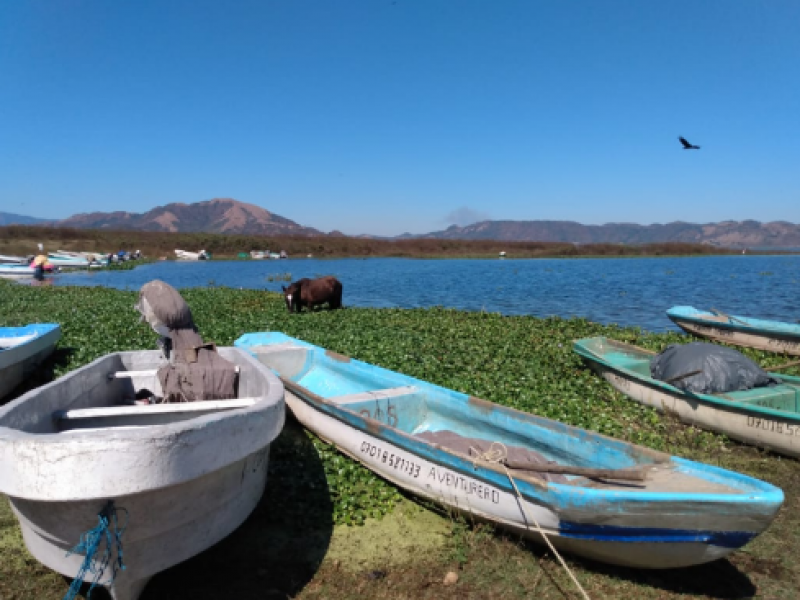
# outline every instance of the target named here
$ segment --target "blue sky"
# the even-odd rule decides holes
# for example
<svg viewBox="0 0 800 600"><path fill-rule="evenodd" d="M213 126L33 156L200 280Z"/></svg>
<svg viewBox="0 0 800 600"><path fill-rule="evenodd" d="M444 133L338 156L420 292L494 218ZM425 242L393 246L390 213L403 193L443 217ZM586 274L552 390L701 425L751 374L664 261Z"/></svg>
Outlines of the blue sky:
<svg viewBox="0 0 800 600"><path fill-rule="evenodd" d="M82 212L123 210L142 213L158 205L230 197L260 206L303 225L350 234L422 233L477 220L574 220L582 223L756 220L800 222L800 6L797 0L745 1L529 0L327 0L181 1L33 0L0 3L0 211L58 219ZM703 147L698 151L682 151L678 134Z"/></svg>

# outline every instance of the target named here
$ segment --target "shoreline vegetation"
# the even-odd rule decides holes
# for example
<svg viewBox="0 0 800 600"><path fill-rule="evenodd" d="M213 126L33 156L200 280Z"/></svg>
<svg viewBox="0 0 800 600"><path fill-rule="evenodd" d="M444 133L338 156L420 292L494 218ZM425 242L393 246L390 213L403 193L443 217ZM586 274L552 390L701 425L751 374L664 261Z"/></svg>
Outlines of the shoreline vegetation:
<svg viewBox="0 0 800 600"><path fill-rule="evenodd" d="M384 309L362 308L288 315L282 294L218 287L181 289L203 338L225 347L245 332L276 330L343 354L505 405L669 453L751 475L783 488L786 499L770 529L727 558L696 567L661 571L621 568L563 555L590 598L684 599L689 598L795 598L800 596L800 462L732 441L725 436L700 430L625 398L583 364L571 348L574 339L602 334L656 351L694 339L679 332L651 333L636 328L597 324L584 319L539 318L447 309ZM192 598L285 599L415 598L426 599L560 599L581 597L568 576L545 546L526 542L409 497L287 419L287 427L272 446L266 492L256 510L237 531L207 551L153 578L142 599ZM0 280L0 326L17 326L32 322L60 322L64 334L54 354L31 380L4 402L113 351L155 348L155 335L132 310L138 291L62 286L24 286ZM0 496L0 599L58 600L65 594L70 581L38 563L27 552L6 498ZM787 361L785 356L738 348L766 369ZM798 375L800 366L785 371Z"/></svg>
<svg viewBox="0 0 800 600"><path fill-rule="evenodd" d="M0 254L25 255L36 253L37 244L41 242L48 251L62 250L96 252L111 252L139 249L146 257L175 259L174 249L180 249L194 252L204 249L217 259L234 259L239 254L255 250L284 251L291 257L339 258L362 257L452 258L496 258L504 251L506 258L553 258L733 255L742 253L742 249L726 248L708 244L679 243L627 244L608 243L596 244L579 244L556 242L528 242L493 240L457 240L426 238L395 240L344 236L286 237L205 233L183 233L61 228L38 226L13 225L0 228ZM765 254L769 252L747 250L748 254ZM776 249L768 253L783 252Z"/></svg>

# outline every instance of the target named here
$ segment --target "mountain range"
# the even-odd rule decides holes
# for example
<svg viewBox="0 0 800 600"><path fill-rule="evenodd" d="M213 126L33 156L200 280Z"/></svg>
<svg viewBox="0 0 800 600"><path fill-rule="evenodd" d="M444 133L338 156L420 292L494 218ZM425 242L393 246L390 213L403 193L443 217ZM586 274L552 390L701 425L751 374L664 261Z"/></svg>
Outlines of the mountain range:
<svg viewBox="0 0 800 600"><path fill-rule="evenodd" d="M601 225L584 225L576 222L543 220L525 221L486 220L465 226L453 225L446 229L425 234L404 234L391 239L432 238L441 239L564 242L583 244L596 243L613 243L636 244L673 242L712 244L722 247L777 248L800 248L800 225L782 221L764 223L752 220L700 224L681 222L645 225L630 223L609 223ZM134 230L168 232L199 232L275 236L343 236L339 231L325 232L302 225L258 206L227 198L219 198L192 204L173 203L157 207L144 213L116 212L81 213L62 220L46 220L0 212L0 225L35 224L88 229ZM380 236L362 235L360 237L376 238Z"/></svg>

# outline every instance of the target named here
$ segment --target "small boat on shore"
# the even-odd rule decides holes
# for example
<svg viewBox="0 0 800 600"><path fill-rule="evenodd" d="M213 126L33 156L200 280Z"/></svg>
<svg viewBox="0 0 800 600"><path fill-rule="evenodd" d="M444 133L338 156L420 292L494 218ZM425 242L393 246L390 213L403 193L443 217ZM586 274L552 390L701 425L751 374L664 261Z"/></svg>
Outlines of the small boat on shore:
<svg viewBox="0 0 800 600"><path fill-rule="evenodd" d="M198 260L208 260L210 257L205 250L201 250L198 252L191 252L177 249L173 252L175 252L177 260L197 261Z"/></svg>
<svg viewBox="0 0 800 600"><path fill-rule="evenodd" d="M0 265L0 275L11 277L18 277L22 278L27 277L33 277L35 274L35 269L27 264L17 264L5 263Z"/></svg>
<svg viewBox="0 0 800 600"><path fill-rule="evenodd" d="M12 255L0 255L0 264L26 264L30 261L27 257L16 256Z"/></svg>
<svg viewBox="0 0 800 600"><path fill-rule="evenodd" d="M48 262L57 267L81 269L89 267L89 261L86 257L77 255L54 253L52 252L47 255Z"/></svg>
<svg viewBox="0 0 800 600"><path fill-rule="evenodd" d="M677 306L667 310L667 316L677 325L690 334L734 345L800 356L800 324L794 324L777 321L725 314L718 311L706 312L690 306Z"/></svg>
<svg viewBox="0 0 800 600"><path fill-rule="evenodd" d="M604 337L594 337L575 341L573 350L616 389L636 401L676 415L684 422L701 428L718 432L743 442L787 455L800 458L800 377L772 373L768 374L780 380L782 384L716 394L701 394L682 390L667 382L651 377L650 364L655 352Z"/></svg>
<svg viewBox="0 0 800 600"><path fill-rule="evenodd" d="M220 347L218 353L237 367L236 399L138 405L135 399L144 389L158 396L161 392L157 369L168 363L159 350L112 353L20 397L0 409L0 492L8 496L29 552L46 566L69 577L105 570L101 582L115 600L135 600L153 575L193 556L222 540L243 522L259 502L265 488L270 445L283 428L285 412L283 387L275 375L241 349ZM100 542L96 552L69 552L99 529L98 538L114 541L120 533L125 556L115 543ZM124 569L111 569L118 559L124 560Z"/></svg>
<svg viewBox="0 0 800 600"><path fill-rule="evenodd" d="M23 327L0 327L0 400L7 395L27 378L54 350L56 344L61 336L61 327L57 324L30 324Z"/></svg>
<svg viewBox="0 0 800 600"><path fill-rule="evenodd" d="M544 535L556 548L608 563L645 568L670 568L700 564L720 558L741 547L768 527L783 501L783 491L767 483L719 468L689 461L499 405L335 353L277 332L245 334L235 342L277 373L285 385L287 406L305 427L384 478L417 495L541 542Z"/></svg>

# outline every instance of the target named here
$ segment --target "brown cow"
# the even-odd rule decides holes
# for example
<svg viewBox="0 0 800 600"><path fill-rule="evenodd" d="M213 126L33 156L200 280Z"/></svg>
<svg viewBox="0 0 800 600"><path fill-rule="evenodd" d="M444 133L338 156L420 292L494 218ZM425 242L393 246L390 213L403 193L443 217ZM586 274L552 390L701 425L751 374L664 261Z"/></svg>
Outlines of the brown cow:
<svg viewBox="0 0 800 600"><path fill-rule="evenodd" d="M287 307L290 313L295 312L300 313L303 305L310 310L327 302L329 309L342 308L342 285L334 276L326 276L313 280L304 278L292 283L288 287L282 286Z"/></svg>

